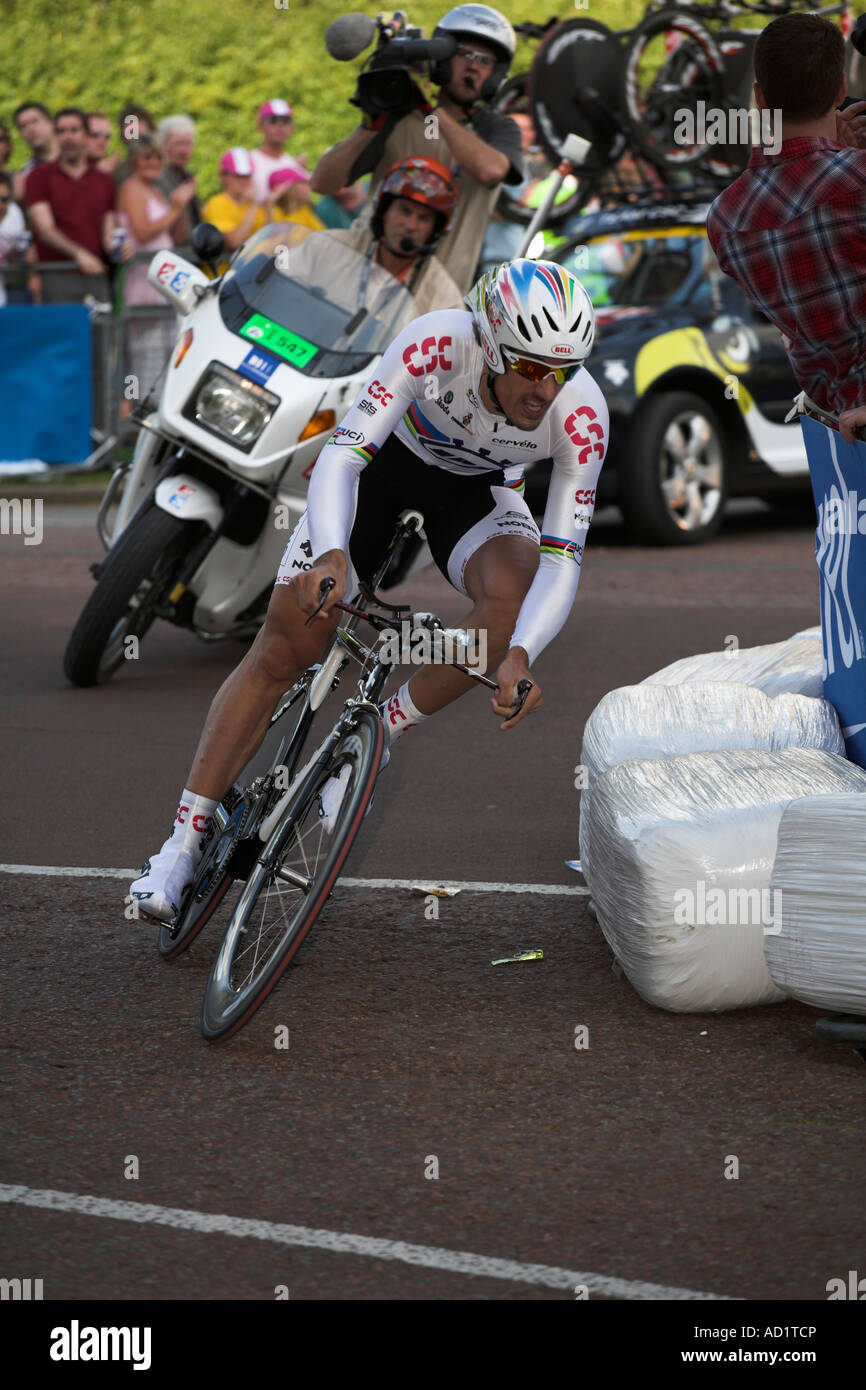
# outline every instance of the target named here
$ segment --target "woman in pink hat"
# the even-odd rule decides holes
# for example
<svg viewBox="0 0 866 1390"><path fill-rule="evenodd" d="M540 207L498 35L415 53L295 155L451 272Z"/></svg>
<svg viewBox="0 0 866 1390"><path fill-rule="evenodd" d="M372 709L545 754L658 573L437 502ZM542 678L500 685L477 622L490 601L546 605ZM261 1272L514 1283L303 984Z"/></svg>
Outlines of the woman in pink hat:
<svg viewBox="0 0 866 1390"><path fill-rule="evenodd" d="M305 171L282 168L271 173L268 181L271 200L269 207L269 220L295 222L314 230L324 230L325 224L318 218L311 204L309 183L310 175Z"/></svg>

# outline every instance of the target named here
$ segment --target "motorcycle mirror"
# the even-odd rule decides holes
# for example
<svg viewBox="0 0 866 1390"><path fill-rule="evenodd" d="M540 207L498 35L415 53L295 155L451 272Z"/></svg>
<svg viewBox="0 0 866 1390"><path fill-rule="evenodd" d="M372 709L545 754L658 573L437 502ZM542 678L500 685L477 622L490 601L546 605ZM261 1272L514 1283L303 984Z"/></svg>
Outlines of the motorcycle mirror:
<svg viewBox="0 0 866 1390"><path fill-rule="evenodd" d="M215 270L214 264L224 251L224 240L223 235L215 225L204 222L197 225L193 231L191 239L192 246L199 257L211 270Z"/></svg>

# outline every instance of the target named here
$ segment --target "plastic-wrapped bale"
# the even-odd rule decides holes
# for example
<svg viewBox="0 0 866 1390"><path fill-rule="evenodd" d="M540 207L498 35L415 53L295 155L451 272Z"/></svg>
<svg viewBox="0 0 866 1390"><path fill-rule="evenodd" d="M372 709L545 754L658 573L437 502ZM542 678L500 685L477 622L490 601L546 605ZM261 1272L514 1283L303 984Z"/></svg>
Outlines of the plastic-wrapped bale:
<svg viewBox="0 0 866 1390"><path fill-rule="evenodd" d="M838 1012L866 1014L866 798L854 795L808 797L788 805L781 819L772 883L779 908L779 932L764 939L765 955L772 980L785 993L808 1004Z"/></svg>
<svg viewBox="0 0 866 1390"><path fill-rule="evenodd" d="M623 762L600 775L590 801L590 834L592 845L592 893L602 931L633 987L651 1004L676 1012L716 1011L771 1002L785 997L770 976L764 956L764 931L773 931L775 914L770 889L778 826L784 808L794 799L819 794L866 793L866 773L838 756L813 749L792 748L778 752L743 750L696 753L672 758Z"/></svg>
<svg viewBox="0 0 866 1390"><path fill-rule="evenodd" d="M845 757L845 749L836 712L828 702L792 693L771 697L753 686L715 681L696 681L670 686L643 683L620 688L606 694L589 717L584 730L581 761L587 786L581 792L579 840L583 873L592 889L589 807L594 781L611 767L628 760L683 755L696 752L753 748L774 751L789 747L813 747Z"/></svg>
<svg viewBox="0 0 866 1390"><path fill-rule="evenodd" d="M737 682L757 687L769 695L793 693L820 698L823 694L824 667L820 628L804 630L783 642L741 649L716 651L680 659L645 678L644 684L673 685L688 681L706 681Z"/></svg>

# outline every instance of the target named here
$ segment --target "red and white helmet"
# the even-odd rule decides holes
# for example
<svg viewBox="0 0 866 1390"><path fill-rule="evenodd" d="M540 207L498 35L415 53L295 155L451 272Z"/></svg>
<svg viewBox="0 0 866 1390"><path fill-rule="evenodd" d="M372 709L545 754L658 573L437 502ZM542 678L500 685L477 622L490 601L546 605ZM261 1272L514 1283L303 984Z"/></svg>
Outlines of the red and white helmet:
<svg viewBox="0 0 866 1390"><path fill-rule="evenodd" d="M591 299L580 281L568 270L553 262L518 259L492 268L484 274L466 296L464 301L474 316L486 360L494 374L506 371L503 348L522 356L561 362L565 366L582 363L590 354L594 342L595 322Z"/></svg>

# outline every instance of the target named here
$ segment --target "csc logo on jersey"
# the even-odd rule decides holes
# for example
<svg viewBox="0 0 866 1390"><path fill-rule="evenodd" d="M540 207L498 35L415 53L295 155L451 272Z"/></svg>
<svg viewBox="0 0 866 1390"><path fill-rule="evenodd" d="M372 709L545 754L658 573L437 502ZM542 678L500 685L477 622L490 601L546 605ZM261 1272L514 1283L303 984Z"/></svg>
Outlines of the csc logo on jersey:
<svg viewBox="0 0 866 1390"><path fill-rule="evenodd" d="M596 489L578 489L575 494L575 502L580 505L592 507L595 505Z"/></svg>
<svg viewBox="0 0 866 1390"><path fill-rule="evenodd" d="M446 355L446 350L452 346L452 336L443 336L437 340L433 335L422 341L420 345L414 343L406 347L403 353L403 361L411 375L417 377L436 371L438 367L445 371L451 370L452 362ZM416 364L412 359L420 353L421 357L420 364Z"/></svg>
<svg viewBox="0 0 866 1390"><path fill-rule="evenodd" d="M566 418L564 425L565 431L574 444L580 448L578 463L585 464L592 458L597 458L600 462L604 456L604 431L597 419L595 409L584 404Z"/></svg>
<svg viewBox="0 0 866 1390"><path fill-rule="evenodd" d="M381 402L383 406L389 404L393 399L393 394L385 388L381 382L374 380L367 389L368 396Z"/></svg>

